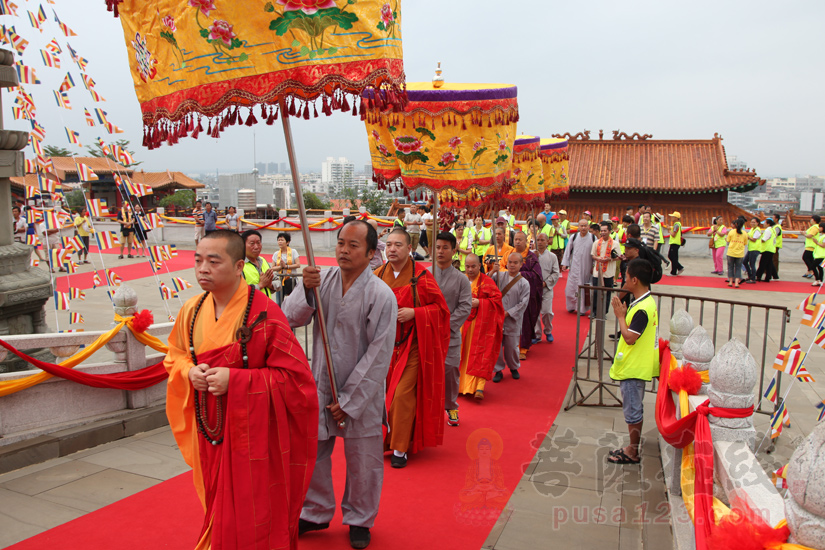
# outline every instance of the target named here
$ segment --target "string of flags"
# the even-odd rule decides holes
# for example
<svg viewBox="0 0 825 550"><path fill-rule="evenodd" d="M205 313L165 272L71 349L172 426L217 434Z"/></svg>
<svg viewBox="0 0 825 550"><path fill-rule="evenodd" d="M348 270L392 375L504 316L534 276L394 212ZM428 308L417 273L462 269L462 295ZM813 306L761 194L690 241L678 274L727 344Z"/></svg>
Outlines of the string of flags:
<svg viewBox="0 0 825 550"><path fill-rule="evenodd" d="M772 481L775 486L779 489L787 489L788 487L786 476L787 472L787 464L786 464L775 471L772 475Z"/></svg>

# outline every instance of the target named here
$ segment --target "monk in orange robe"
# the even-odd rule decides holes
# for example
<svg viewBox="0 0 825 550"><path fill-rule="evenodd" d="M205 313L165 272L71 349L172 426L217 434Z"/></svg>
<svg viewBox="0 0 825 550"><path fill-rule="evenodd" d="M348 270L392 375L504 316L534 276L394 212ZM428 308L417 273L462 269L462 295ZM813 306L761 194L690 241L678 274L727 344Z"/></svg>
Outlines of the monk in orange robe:
<svg viewBox="0 0 825 550"><path fill-rule="evenodd" d="M488 276L480 272L480 261L477 255L471 254L465 259L465 271L471 282L472 298L472 309L469 317L462 327L462 345L460 367L459 394L471 394L477 399L483 399L486 382L492 378L495 364L499 356L503 332L504 313L501 292L495 282Z"/></svg>
<svg viewBox="0 0 825 550"><path fill-rule="evenodd" d="M437 446L443 443L445 383L444 365L450 338L450 311L432 274L411 259L411 238L403 229L394 229L388 237L385 250L388 262L374 272L394 291L398 304L398 314L395 345L387 379L386 393L389 429L385 439L385 450L393 452L390 458L392 468L404 468L407 463L407 451L414 453L427 446Z"/></svg>
<svg viewBox="0 0 825 550"><path fill-rule="evenodd" d="M195 256L197 281L206 292L187 301L181 309L169 339L169 351L164 363L169 375L167 390L167 417L184 459L193 469L194 485L206 513L196 549L293 549L297 547L298 520L316 460L319 405L315 385L305 354L276 303L243 282L245 248L241 236L234 232L219 230L206 235L198 244Z"/></svg>
<svg viewBox="0 0 825 550"><path fill-rule="evenodd" d="M502 270L506 270L507 259L512 252L515 251L514 247L510 246L507 241L504 228L496 228L495 233L495 238L496 246L490 246L485 254L483 259L488 273L490 270L488 265L492 262L499 262Z"/></svg>

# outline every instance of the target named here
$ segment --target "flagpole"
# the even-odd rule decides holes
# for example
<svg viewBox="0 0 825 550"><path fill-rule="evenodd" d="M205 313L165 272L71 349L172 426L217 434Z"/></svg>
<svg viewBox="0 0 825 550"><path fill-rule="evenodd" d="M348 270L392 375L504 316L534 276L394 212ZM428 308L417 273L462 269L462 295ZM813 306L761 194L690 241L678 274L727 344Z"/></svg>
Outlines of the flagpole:
<svg viewBox="0 0 825 550"><path fill-rule="evenodd" d="M316 266L300 182L300 178L296 160L290 122L285 99L281 98L279 102L287 152L301 227L302 236L304 241L308 263L312 268ZM333 364L320 292L320 287L313 288L315 298L316 320L322 340L327 369L332 396L332 404L339 404L338 389ZM339 428L345 428L345 421L343 420L338 423Z"/></svg>

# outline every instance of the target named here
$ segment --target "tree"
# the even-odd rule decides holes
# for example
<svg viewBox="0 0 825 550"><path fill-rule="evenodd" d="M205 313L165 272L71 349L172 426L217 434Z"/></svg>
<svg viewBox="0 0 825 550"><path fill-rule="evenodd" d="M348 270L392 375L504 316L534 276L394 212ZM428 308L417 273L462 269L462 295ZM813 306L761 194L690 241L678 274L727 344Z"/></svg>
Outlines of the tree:
<svg viewBox="0 0 825 550"><path fill-rule="evenodd" d="M81 189L76 189L64 195L66 203L71 211L74 211L78 209L82 209L86 207L85 199L85 195Z"/></svg>
<svg viewBox="0 0 825 550"><path fill-rule="evenodd" d="M190 208L194 206L195 200L195 192L191 190L178 190L174 193L166 196L161 199L159 206L166 208L170 206L170 205L181 208Z"/></svg>
<svg viewBox="0 0 825 550"><path fill-rule="evenodd" d="M381 216L386 215L392 201L386 192L374 188L372 189L366 187L362 190L361 197L361 206L364 206L369 213L375 216Z"/></svg>
<svg viewBox="0 0 825 550"><path fill-rule="evenodd" d="M356 211L358 210L358 205L357 203L358 195L355 189L349 188L344 188L342 195L344 199L349 201L351 210Z"/></svg>
<svg viewBox="0 0 825 550"><path fill-rule="evenodd" d="M74 153L70 150L66 149L62 147L50 145L43 146L43 150L47 156L52 157L73 157Z"/></svg>
<svg viewBox="0 0 825 550"><path fill-rule="evenodd" d="M95 144L95 145L87 147L87 151L91 156L99 158L109 158L115 162L119 162L124 166L128 168L142 164L142 161L128 164L123 163L112 154L105 155L100 144ZM113 143L129 153L134 157L134 152L128 148L130 140L120 139Z"/></svg>
<svg viewBox="0 0 825 550"><path fill-rule="evenodd" d="M327 201L322 201L316 194L312 192L307 191L303 193L304 202L305 210L325 210L331 208L331 203Z"/></svg>

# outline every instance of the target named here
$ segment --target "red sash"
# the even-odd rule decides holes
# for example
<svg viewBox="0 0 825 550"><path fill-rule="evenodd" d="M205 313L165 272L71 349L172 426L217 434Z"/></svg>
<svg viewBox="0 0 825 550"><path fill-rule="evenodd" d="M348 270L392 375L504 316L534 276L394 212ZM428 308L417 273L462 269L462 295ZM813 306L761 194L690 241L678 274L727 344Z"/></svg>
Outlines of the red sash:
<svg viewBox="0 0 825 550"><path fill-rule="evenodd" d="M477 282L472 287L473 297L479 299L479 306L472 309L469 317L462 328L462 340L469 339L467 348L469 352L467 356L462 358L462 362L466 365L466 374L490 380L493 375L493 368L499 356L503 334L504 311L502 303L502 294L493 280L485 274L479 274Z"/></svg>

